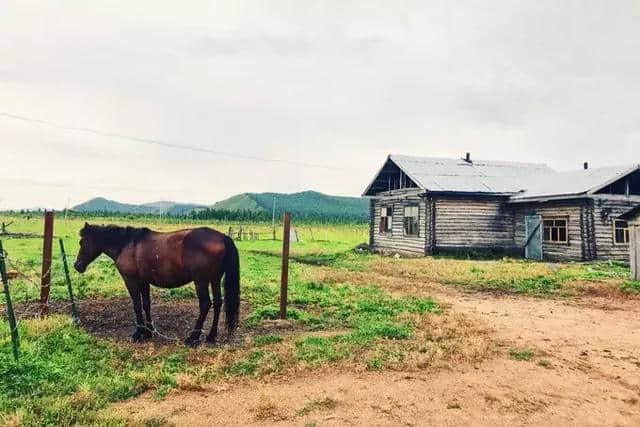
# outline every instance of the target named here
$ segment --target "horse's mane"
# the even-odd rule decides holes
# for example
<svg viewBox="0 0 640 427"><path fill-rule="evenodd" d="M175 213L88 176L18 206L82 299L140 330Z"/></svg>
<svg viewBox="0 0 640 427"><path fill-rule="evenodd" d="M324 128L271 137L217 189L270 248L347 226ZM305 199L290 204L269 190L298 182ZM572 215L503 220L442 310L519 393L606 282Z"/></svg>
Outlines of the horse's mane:
<svg viewBox="0 0 640 427"><path fill-rule="evenodd" d="M117 246L122 247L131 242L135 244L146 237L151 232L150 228L142 227L141 228L128 226L125 227L114 225L101 226L97 225L86 225L79 233L83 236L89 233L97 238L106 246Z"/></svg>

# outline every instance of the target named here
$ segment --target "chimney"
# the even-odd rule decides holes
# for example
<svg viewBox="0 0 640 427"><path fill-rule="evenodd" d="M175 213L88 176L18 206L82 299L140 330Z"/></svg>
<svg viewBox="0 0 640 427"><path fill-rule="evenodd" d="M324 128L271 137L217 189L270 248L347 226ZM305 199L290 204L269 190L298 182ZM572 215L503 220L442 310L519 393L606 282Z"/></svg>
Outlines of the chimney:
<svg viewBox="0 0 640 427"><path fill-rule="evenodd" d="M469 152L467 152L465 157L465 161L468 163L472 163L471 158L471 156Z"/></svg>
<svg viewBox="0 0 640 427"><path fill-rule="evenodd" d="M586 170L590 167L589 166L588 162L584 162L583 166L584 170Z"/></svg>

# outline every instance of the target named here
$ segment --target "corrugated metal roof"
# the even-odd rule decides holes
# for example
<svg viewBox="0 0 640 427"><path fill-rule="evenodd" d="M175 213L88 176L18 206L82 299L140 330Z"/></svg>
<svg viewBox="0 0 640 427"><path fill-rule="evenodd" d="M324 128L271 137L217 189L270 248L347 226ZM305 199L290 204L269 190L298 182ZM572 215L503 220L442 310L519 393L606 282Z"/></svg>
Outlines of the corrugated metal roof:
<svg viewBox="0 0 640 427"><path fill-rule="evenodd" d="M462 159L417 157L400 155L390 155L389 159L399 167L419 186L428 191L462 192L469 193L513 194L525 189L527 185L532 179L556 173L544 164L497 161L474 160L470 163Z"/></svg>
<svg viewBox="0 0 640 427"><path fill-rule="evenodd" d="M563 172L557 172L543 164L498 161L474 160L470 163L462 159L422 157L399 155L389 155L388 160L396 165L423 190L437 192L500 194L511 195L511 201L516 202L566 196L578 196L595 192L640 168L639 164L632 165L585 169ZM378 178L379 173L365 192L365 196Z"/></svg>
<svg viewBox="0 0 640 427"><path fill-rule="evenodd" d="M511 201L522 201L544 197L573 196L595 192L608 185L627 175L640 167L640 165L628 165L624 166L619 166L598 168L582 169L573 171L561 172L539 177L528 182L526 190L522 193L511 197Z"/></svg>

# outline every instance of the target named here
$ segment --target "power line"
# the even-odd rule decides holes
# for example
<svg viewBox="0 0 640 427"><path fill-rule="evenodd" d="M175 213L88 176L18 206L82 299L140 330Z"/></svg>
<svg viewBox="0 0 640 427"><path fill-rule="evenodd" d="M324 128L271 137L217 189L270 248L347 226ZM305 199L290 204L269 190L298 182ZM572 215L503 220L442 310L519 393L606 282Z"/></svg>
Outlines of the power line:
<svg viewBox="0 0 640 427"><path fill-rule="evenodd" d="M159 146L167 148L212 154L228 157L246 160L288 164L313 168L341 171L362 171L365 169L349 168L343 168L319 164L309 163L285 159L272 158L268 158L237 153L214 150L206 148L187 145L182 145L154 139L143 138L89 128L64 125L48 121L4 112L0 112L0 116L7 118L35 124L43 125L63 130L88 133L103 137L120 139L140 143Z"/></svg>

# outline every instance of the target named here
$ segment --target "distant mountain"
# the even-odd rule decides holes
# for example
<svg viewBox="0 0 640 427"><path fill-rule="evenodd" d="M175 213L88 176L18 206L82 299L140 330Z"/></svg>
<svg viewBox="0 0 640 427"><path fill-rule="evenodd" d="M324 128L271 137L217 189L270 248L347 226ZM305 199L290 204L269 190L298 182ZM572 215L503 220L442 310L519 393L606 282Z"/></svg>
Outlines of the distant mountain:
<svg viewBox="0 0 640 427"><path fill-rule="evenodd" d="M167 201L162 201L143 204L140 205L128 204L106 199L101 197L97 197L73 207L72 210L80 212L109 212L139 214L155 214L178 215L184 215L196 209L205 208L205 206L196 204L171 202Z"/></svg>
<svg viewBox="0 0 640 427"><path fill-rule="evenodd" d="M337 218L359 220L366 220L368 216L368 200L356 197L349 197L333 196L313 191L306 191L298 193L287 194L279 193L244 193L219 202L213 205L212 209L243 210L254 212L272 212L274 197L276 202L276 214L281 215L284 211L288 211L295 215L311 218Z"/></svg>
<svg viewBox="0 0 640 427"><path fill-rule="evenodd" d="M362 198L333 196L313 191L307 191L292 194L276 193L247 193L239 194L208 207L196 204L161 201L136 205L123 203L98 197L73 207L72 210L80 212L108 212L130 214L153 214L176 215L202 214L194 217L204 219L217 218L220 212L234 213L229 218L266 220L271 218L274 197L276 202L276 213L279 217L285 210L300 218L319 219L366 220L368 216L368 201Z"/></svg>

